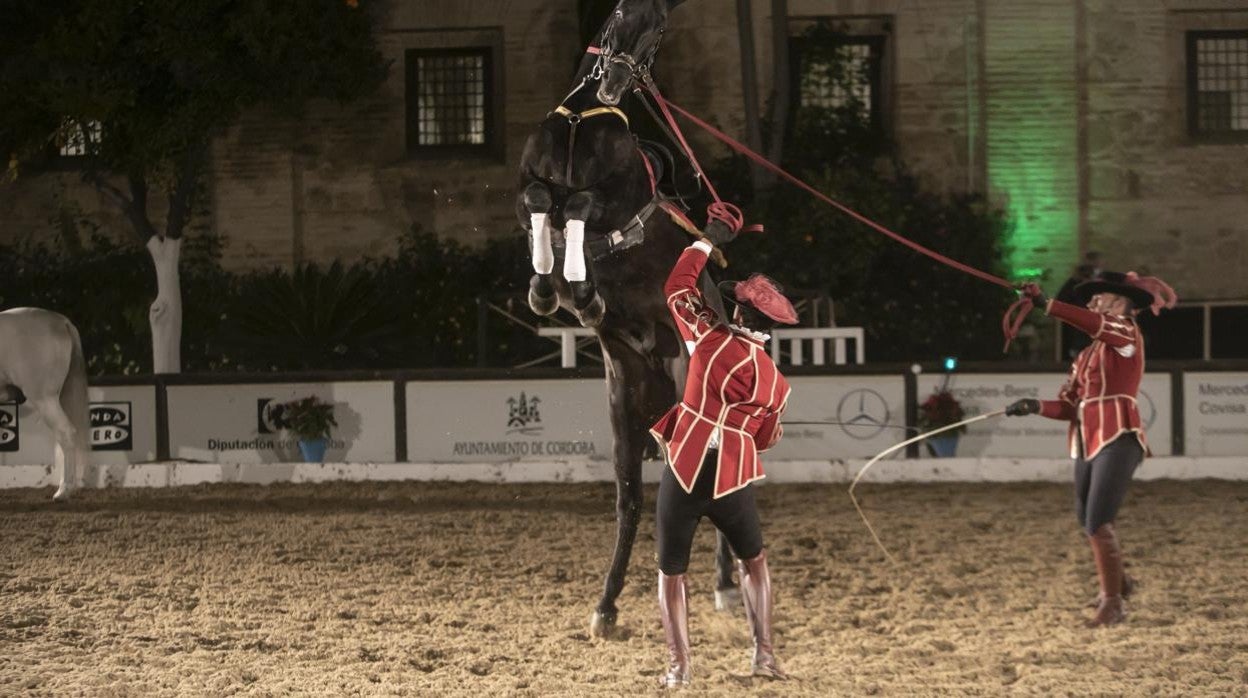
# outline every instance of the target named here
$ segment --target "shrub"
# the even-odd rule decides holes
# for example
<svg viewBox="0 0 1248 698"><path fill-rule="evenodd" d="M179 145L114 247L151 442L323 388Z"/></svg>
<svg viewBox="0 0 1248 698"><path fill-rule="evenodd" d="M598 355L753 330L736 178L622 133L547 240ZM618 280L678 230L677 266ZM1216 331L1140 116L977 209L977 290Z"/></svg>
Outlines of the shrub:
<svg viewBox="0 0 1248 698"><path fill-rule="evenodd" d="M965 419L965 412L960 402L947 390L936 390L919 406L918 419L918 426L926 430L935 429L957 423ZM963 433L968 429L965 425L951 431L955 433Z"/></svg>
<svg viewBox="0 0 1248 698"><path fill-rule="evenodd" d="M310 441L330 437L331 429L338 426L334 414L332 403L327 403L314 396L283 403L283 418L288 428L299 440Z"/></svg>
<svg viewBox="0 0 1248 698"><path fill-rule="evenodd" d="M348 267L336 262L323 269L316 264L303 265L292 272L277 270L249 274L237 279L222 326L226 362L240 370L263 371L391 367L398 361L402 332L401 299L395 299L381 284L374 264L359 264Z"/></svg>

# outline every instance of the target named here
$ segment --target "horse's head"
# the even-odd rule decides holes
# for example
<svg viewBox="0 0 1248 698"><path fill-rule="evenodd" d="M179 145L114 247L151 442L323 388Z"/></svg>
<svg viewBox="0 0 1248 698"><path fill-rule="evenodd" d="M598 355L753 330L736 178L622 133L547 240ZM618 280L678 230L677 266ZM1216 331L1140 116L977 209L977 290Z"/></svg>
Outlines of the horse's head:
<svg viewBox="0 0 1248 698"><path fill-rule="evenodd" d="M634 79L640 79L649 69L657 53L666 24L669 10L680 4L684 0L620 0L602 30L600 62L602 77L597 94L598 100L607 105L617 105Z"/></svg>

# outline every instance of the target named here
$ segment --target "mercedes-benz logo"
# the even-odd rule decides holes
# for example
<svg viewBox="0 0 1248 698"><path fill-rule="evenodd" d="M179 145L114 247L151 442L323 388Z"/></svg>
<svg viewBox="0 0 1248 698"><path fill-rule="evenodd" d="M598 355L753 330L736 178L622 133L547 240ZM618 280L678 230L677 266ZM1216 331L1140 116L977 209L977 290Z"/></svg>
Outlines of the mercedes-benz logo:
<svg viewBox="0 0 1248 698"><path fill-rule="evenodd" d="M879 393L864 387L849 392L842 397L837 407L837 421L841 423L842 430L851 438L862 440L873 438L886 428L890 415L887 403Z"/></svg>

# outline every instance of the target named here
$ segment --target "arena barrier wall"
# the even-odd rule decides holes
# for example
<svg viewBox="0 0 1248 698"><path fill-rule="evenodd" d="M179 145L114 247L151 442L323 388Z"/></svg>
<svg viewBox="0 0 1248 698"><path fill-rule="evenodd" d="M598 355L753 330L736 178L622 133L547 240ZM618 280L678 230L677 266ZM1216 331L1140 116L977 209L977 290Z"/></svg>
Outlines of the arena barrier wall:
<svg viewBox="0 0 1248 698"><path fill-rule="evenodd" d="M499 481L612 481L612 442L605 385L600 372L588 369L480 370L132 377L100 379L91 387L93 456L99 480L140 487L219 482L430 479ZM1021 397L1052 397L1065 379L1064 366L970 365L954 373L912 372L909 366L787 367L794 390L785 422L824 422L788 426L783 441L765 456L771 482L845 482L867 458L914 433L919 402L938 387L948 386L970 416L999 408ZM1154 456L1141 468L1138 478L1248 478L1248 361L1150 365L1138 400ZM911 446L904 458L877 464L869 481L994 481L1067 479L1070 465L1065 453L1065 424L1037 417L980 421L961 437L956 458L933 458L926 448ZM32 409L0 403L0 487L44 486L54 482L52 438ZM300 463L296 443L284 428L281 403L310 394L333 403L338 424L324 464ZM657 481L658 462L645 465L645 480Z"/></svg>

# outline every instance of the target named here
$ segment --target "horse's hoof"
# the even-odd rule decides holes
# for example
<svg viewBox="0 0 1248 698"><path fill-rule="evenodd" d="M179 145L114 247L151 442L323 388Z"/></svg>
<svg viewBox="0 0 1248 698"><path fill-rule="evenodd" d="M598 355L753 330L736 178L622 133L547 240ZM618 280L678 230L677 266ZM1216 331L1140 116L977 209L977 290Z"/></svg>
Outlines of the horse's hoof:
<svg viewBox="0 0 1248 698"><path fill-rule="evenodd" d="M605 316L605 303L599 295L595 293L590 301L582 308L578 308L574 309L574 313L582 326L591 329L600 326Z"/></svg>
<svg viewBox="0 0 1248 698"><path fill-rule="evenodd" d="M558 296L548 278L544 278L540 275L534 275L531 279L528 297L528 304L535 314L542 316L548 316L555 312L559 305Z"/></svg>
<svg viewBox="0 0 1248 698"><path fill-rule="evenodd" d="M53 496L53 501L58 502L64 502L68 500L71 492L70 488L60 487Z"/></svg>
<svg viewBox="0 0 1248 698"><path fill-rule="evenodd" d="M613 614L608 616L596 610L591 616L590 627L590 636L596 638L608 638L614 633L616 622L616 618Z"/></svg>
<svg viewBox="0 0 1248 698"><path fill-rule="evenodd" d="M735 613L744 609L741 591L738 587L730 587L723 589L717 589L715 592L715 610L727 613Z"/></svg>

